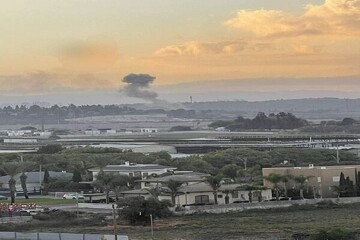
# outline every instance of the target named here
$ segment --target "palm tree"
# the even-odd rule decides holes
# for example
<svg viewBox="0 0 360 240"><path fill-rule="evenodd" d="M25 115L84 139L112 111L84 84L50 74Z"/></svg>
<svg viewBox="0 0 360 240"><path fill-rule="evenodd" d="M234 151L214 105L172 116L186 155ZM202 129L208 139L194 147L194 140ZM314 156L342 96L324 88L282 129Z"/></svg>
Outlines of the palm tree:
<svg viewBox="0 0 360 240"><path fill-rule="evenodd" d="M27 174L26 176L25 172L22 172L21 176L20 174L21 187L22 187L25 199L29 199L27 188L26 182L27 178Z"/></svg>
<svg viewBox="0 0 360 240"><path fill-rule="evenodd" d="M144 189L151 195L151 197L158 200L158 198L160 195L162 191L162 189L160 187L156 186L155 187L147 188Z"/></svg>
<svg viewBox="0 0 360 240"><path fill-rule="evenodd" d="M288 197L288 191L287 193L288 185L289 182L292 178L293 180L293 175L292 175L286 174L288 175L282 175L281 180L281 181L284 185L284 191L285 197Z"/></svg>
<svg viewBox="0 0 360 240"><path fill-rule="evenodd" d="M214 199L215 204L219 204L218 203L217 193L221 185L221 182L223 177L221 175L217 175L215 176L210 176L206 177L205 181L210 185L213 191Z"/></svg>
<svg viewBox="0 0 360 240"><path fill-rule="evenodd" d="M176 203L176 197L178 193L181 186L182 186L183 182L170 179L166 184L165 184L170 191L171 199L173 205L177 204Z"/></svg>
<svg viewBox="0 0 360 240"><path fill-rule="evenodd" d="M279 183L282 181L283 177L282 175L274 173L270 173L269 175L264 177L265 180L271 183L272 183L273 187L272 187L275 192L276 196L276 199L278 202L279 198L280 188Z"/></svg>
<svg viewBox="0 0 360 240"><path fill-rule="evenodd" d="M124 188L128 186L130 180L128 176L124 175L117 174L111 173L105 173L102 171L98 173L96 177L96 181L94 182L94 186L105 192L106 196L106 201L107 205L109 203L109 199L110 191L114 190L114 191L118 192L121 191L122 187Z"/></svg>
<svg viewBox="0 0 360 240"><path fill-rule="evenodd" d="M9 175L10 178L8 182L10 191L11 200L11 204L15 203L16 185L15 175L21 172L23 168L23 164L18 162L6 162L8 163L4 163L1 165L1 169L5 174Z"/></svg>
<svg viewBox="0 0 360 240"><path fill-rule="evenodd" d="M309 179L313 177L314 176L305 176L301 175L299 176L295 176L293 179L295 182L299 184L300 192L300 196L303 200L304 198L304 190L306 186L306 184L305 184Z"/></svg>

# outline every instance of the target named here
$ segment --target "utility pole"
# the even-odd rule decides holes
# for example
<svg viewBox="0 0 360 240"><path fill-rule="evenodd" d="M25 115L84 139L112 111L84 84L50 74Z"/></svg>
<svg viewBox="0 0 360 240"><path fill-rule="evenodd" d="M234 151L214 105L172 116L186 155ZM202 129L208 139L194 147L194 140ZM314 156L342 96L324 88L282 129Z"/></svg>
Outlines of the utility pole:
<svg viewBox="0 0 360 240"><path fill-rule="evenodd" d="M153 234L154 236L153 231L153 217L151 213L150 215L151 229L151 237L153 240Z"/></svg>
<svg viewBox="0 0 360 240"><path fill-rule="evenodd" d="M39 169L39 182L40 186L39 189L41 196L42 194L42 173L41 175L42 171L42 165L40 162Z"/></svg>
<svg viewBox="0 0 360 240"><path fill-rule="evenodd" d="M117 240L118 240L117 235L117 226L116 215L116 211L115 206L116 205L112 204L113 212L113 217L114 233L114 239Z"/></svg>
<svg viewBox="0 0 360 240"><path fill-rule="evenodd" d="M80 194L76 193L77 208L77 221L79 221L79 195Z"/></svg>

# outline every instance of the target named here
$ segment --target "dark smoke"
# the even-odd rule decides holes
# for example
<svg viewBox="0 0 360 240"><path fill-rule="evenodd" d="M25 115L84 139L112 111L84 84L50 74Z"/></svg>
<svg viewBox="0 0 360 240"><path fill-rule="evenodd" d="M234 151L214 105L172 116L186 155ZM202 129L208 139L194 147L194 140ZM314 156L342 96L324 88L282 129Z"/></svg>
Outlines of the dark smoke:
<svg viewBox="0 0 360 240"><path fill-rule="evenodd" d="M123 87L120 91L124 93L129 97L139 98L142 99L153 102L157 102L158 101L157 96L158 98L158 94L155 92L148 90L153 81L157 78L148 74L135 74L133 73L126 76L122 79L122 82L126 83L125 87Z"/></svg>

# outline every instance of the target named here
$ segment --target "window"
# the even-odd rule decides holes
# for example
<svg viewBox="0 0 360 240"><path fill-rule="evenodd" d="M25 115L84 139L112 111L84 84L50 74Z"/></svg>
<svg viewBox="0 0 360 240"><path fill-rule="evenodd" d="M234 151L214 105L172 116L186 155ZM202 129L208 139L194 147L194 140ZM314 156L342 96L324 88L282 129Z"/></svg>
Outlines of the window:
<svg viewBox="0 0 360 240"><path fill-rule="evenodd" d="M129 174L129 177L133 177L134 175L131 171Z"/></svg>
<svg viewBox="0 0 360 240"><path fill-rule="evenodd" d="M340 176L333 176L333 182L339 182L340 180Z"/></svg>
<svg viewBox="0 0 360 240"><path fill-rule="evenodd" d="M218 198L223 198L223 195L218 195Z"/></svg>
<svg viewBox="0 0 360 240"><path fill-rule="evenodd" d="M143 173L143 178L147 178L148 177L148 173Z"/></svg>
<svg viewBox="0 0 360 240"><path fill-rule="evenodd" d="M233 193L232 191L232 198L238 198L239 196L238 191L234 191Z"/></svg>
<svg viewBox="0 0 360 240"><path fill-rule="evenodd" d="M199 196L195 196L195 203L209 203L209 196L207 195L197 195Z"/></svg>

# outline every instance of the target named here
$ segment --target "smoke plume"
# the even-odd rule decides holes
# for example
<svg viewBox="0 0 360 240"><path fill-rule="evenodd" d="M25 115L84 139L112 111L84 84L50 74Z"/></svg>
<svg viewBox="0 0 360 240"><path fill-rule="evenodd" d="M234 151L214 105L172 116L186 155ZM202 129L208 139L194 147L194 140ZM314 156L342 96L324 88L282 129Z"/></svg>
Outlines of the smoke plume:
<svg viewBox="0 0 360 240"><path fill-rule="evenodd" d="M153 103L158 101L157 97L159 96L156 92L148 90L153 81L157 78L148 74L136 74L132 73L122 78L122 82L127 84L120 91L127 95L129 97L138 98L153 102Z"/></svg>

